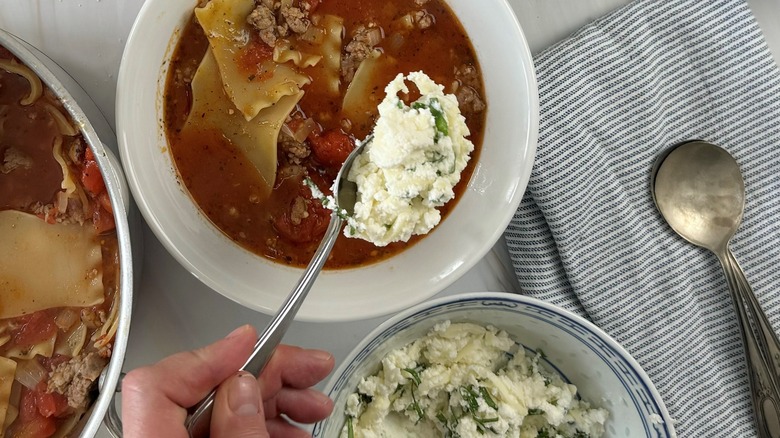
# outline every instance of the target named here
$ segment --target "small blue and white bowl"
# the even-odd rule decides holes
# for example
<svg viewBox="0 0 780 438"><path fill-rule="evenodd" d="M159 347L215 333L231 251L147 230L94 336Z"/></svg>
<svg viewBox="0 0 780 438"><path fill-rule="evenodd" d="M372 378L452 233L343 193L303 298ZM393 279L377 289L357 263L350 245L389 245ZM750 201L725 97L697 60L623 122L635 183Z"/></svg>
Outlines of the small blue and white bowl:
<svg viewBox="0 0 780 438"><path fill-rule="evenodd" d="M436 324L445 320L491 325L504 330L529 350L542 349L550 368L559 372L565 380L577 386L580 396L595 406L607 409L609 413L605 437L676 437L671 417L653 384L637 362L611 337L591 323L563 309L535 299L515 294L486 292L449 296L423 303L400 313L389 319L374 330L350 353L323 389L336 402L332 416L314 426L313 438L337 438L345 422L344 410L348 395L354 392L361 378L377 373L381 359L391 351L399 348L424 335Z"/></svg>

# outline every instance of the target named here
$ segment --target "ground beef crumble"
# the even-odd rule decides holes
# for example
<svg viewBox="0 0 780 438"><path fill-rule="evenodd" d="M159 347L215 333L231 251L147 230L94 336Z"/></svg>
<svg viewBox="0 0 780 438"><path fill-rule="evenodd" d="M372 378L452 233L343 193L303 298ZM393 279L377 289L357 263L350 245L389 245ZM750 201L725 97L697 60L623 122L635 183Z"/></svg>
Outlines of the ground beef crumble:
<svg viewBox="0 0 780 438"><path fill-rule="evenodd" d="M373 41L372 34L382 31L373 22L366 25L358 25L352 33L352 39L345 47L341 62L341 73L344 79L347 83L351 82L357 69L361 62L370 55L378 41Z"/></svg>
<svg viewBox="0 0 780 438"><path fill-rule="evenodd" d="M5 151L0 162L0 172L7 174L19 168L29 170L33 165L32 159L14 147L8 147Z"/></svg>
<svg viewBox="0 0 780 438"><path fill-rule="evenodd" d="M300 225L303 219L309 216L308 211L308 207L307 203L308 201L301 196L299 196L293 201L290 219L294 225Z"/></svg>
<svg viewBox="0 0 780 438"><path fill-rule="evenodd" d="M278 39L288 36L292 32L298 34L302 34L307 31L311 23L309 17L310 7L308 2L302 2L297 5L283 5L281 0L256 0L256 7L247 18L247 23L259 32L260 39L270 46L273 47Z"/></svg>
<svg viewBox="0 0 780 438"><path fill-rule="evenodd" d="M486 107L484 100L478 91L480 88L479 76L476 67L470 64L465 64L455 68L455 74L458 84L455 94L457 98L460 108L463 113L478 113L484 111Z"/></svg>
<svg viewBox="0 0 780 438"><path fill-rule="evenodd" d="M424 10L412 12L412 18L416 27L419 29L426 29L430 27L435 23L435 19L433 15Z"/></svg>
<svg viewBox="0 0 780 438"><path fill-rule="evenodd" d="M67 362L61 364L54 368L50 374L48 384L48 391L58 393L67 397L69 406L75 409L85 409L89 400L89 393L93 384L98 378L108 361L106 358L101 357L98 353L92 352L72 358Z"/></svg>
<svg viewBox="0 0 780 438"><path fill-rule="evenodd" d="M282 151L285 153L289 163L297 165L302 164L305 159L309 157L311 153L311 149L306 143L297 141L288 135L280 134L279 141Z"/></svg>

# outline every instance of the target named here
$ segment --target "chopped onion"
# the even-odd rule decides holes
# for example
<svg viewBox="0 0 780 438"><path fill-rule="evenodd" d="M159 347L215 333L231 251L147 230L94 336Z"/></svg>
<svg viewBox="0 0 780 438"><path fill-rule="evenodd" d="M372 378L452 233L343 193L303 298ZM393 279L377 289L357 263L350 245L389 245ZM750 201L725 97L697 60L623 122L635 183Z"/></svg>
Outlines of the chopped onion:
<svg viewBox="0 0 780 438"><path fill-rule="evenodd" d="M31 359L29 360L22 360L18 361L15 376L15 380L17 381L29 389L35 389L39 383L45 379L48 374L41 364L35 359Z"/></svg>
<svg viewBox="0 0 780 438"><path fill-rule="evenodd" d="M59 214L64 214L67 209L69 198L65 191L59 191L56 195L55 202L55 206Z"/></svg>
<svg viewBox="0 0 780 438"><path fill-rule="evenodd" d="M80 353L86 342L87 336L87 328L85 324L81 323L65 337L62 336L58 337L54 352L58 354L74 357Z"/></svg>
<svg viewBox="0 0 780 438"><path fill-rule="evenodd" d="M80 318L80 316L74 309L70 308L65 308L59 313L55 319L55 324L62 330L67 330L73 326Z"/></svg>
<svg viewBox="0 0 780 438"><path fill-rule="evenodd" d="M366 36L367 38L368 45L371 47L375 46L381 42L382 38L382 30L379 28L370 28Z"/></svg>
<svg viewBox="0 0 780 438"><path fill-rule="evenodd" d="M316 123L312 118L307 118L299 127L298 129L292 136L297 142L302 143L317 127Z"/></svg>
<svg viewBox="0 0 780 438"><path fill-rule="evenodd" d="M284 135L288 137L294 137L294 134L287 123L283 123L285 124L282 124L281 130Z"/></svg>
<svg viewBox="0 0 780 438"><path fill-rule="evenodd" d="M399 27L409 30L414 28L414 19L412 13L410 12L398 19L396 21Z"/></svg>
<svg viewBox="0 0 780 438"><path fill-rule="evenodd" d="M390 49L394 51L400 49L403 44L405 40L404 36L398 33L394 33L390 36L389 41L389 45L388 43L389 49Z"/></svg>

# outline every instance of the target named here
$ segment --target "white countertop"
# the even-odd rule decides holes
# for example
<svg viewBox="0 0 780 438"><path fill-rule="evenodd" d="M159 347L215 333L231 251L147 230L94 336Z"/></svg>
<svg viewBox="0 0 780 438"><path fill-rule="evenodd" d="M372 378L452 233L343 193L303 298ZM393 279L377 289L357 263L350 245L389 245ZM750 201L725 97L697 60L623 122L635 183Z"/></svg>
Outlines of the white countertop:
<svg viewBox="0 0 780 438"><path fill-rule="evenodd" d="M20 37L35 46L59 64L79 82L113 126L116 83L124 44L143 0L2 0L0 4L0 27ZM244 308L210 290L184 269L170 256L148 228L143 224L143 271L135 291L136 298L125 370L153 362L173 352L197 347L222 337L241 324L249 323L261 329L270 321L270 317ZM509 0L525 32L533 53L537 53L587 23L628 2L623 0ZM340 360L373 328L388 317L345 323L293 323L284 341L305 347L328 349ZM519 291L502 239L486 257L462 278L443 291L440 295L476 291ZM776 58L780 60L780 0L748 0ZM105 431L98 436L109 436Z"/></svg>

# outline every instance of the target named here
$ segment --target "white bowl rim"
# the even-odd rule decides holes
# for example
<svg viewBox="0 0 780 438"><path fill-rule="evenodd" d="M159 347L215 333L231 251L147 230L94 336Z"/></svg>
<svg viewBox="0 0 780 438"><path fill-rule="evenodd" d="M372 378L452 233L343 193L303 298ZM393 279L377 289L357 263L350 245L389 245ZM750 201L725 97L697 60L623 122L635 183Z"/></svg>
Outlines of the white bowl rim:
<svg viewBox="0 0 780 438"><path fill-rule="evenodd" d="M645 388L652 398L652 402L658 410L654 410L661 418L668 437L676 438L675 423L654 384L641 366L614 338L590 321L563 308L535 298L524 295L504 292L471 292L437 298L420 303L396 314L383 322L362 339L348 354L333 373L323 388L323 392L332 398L334 389L343 379L348 378L344 372L351 366L353 361L365 351L369 345L375 342L378 337L405 320L409 319L418 314L453 303L475 301L500 301L535 307L556 314L589 331L606 344L619 357L624 360L639 379L639 383ZM317 433L322 422L315 425L313 434L315 438L320 437ZM334 408L334 413L340 412Z"/></svg>
<svg viewBox="0 0 780 438"><path fill-rule="evenodd" d="M145 51L139 35L143 34L141 23L160 21L158 15L161 1L147 1L141 9L128 37L119 72L116 103L117 127L120 153L130 187L141 213L157 238L174 258L193 275L213 290L241 305L267 314L274 314L287 295L287 290L273 296L275 302L261 302L254 297L232 289L218 278L213 266L194 263L165 229L162 215L154 210L144 195L143 183L129 151L132 143L127 137L136 135L125 127L126 113L130 111L133 99L138 90L134 88L130 67L137 55ZM360 308L360 313L354 313L352 308L330 308L326 310L315 308L311 302L318 286L314 285L312 292L296 314L296 320L314 322L355 321L386 315L403 309L429 298L449 286L479 262L501 236L512 218L521 200L530 177L531 167L529 163L528 168L521 169L508 203L516 207L494 217L493 222L497 225L489 232L485 232L486 237L477 250L463 255L444 276L444 268L437 272L436 282L394 301L385 300L378 305ZM526 146L523 153L524 161L532 164L535 159L539 124L539 100L533 58L525 36L514 12L507 0L492 0L503 16L512 23L511 28L503 29L503 34L513 34L519 44L513 50L528 62L519 74L523 79L528 94L523 96L529 111L522 124L528 127L524 137L515 138ZM264 260L260 262L274 264L279 270L297 272L298 277L303 270ZM167 51L165 63L176 44L175 35L181 29L175 29ZM343 272L381 266L386 260L371 265L336 271ZM334 270L321 273L318 282L323 283L323 277ZM291 282L288 289L295 285Z"/></svg>

